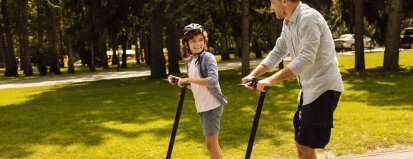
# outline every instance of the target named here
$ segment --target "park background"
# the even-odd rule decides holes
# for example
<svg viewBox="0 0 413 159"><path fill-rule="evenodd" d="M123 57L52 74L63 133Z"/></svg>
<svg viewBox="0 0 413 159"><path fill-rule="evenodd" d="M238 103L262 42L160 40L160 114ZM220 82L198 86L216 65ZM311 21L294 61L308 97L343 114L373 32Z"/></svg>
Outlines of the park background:
<svg viewBox="0 0 413 159"><path fill-rule="evenodd" d="M39 79L72 78L93 74L104 74L113 72L149 70L148 76L141 77L35 87L0 89L0 158L161 158L166 152L178 100L179 88L172 87L163 80L169 74L185 76L180 70L187 55L179 43L182 27L194 21L203 25L208 31L208 50L215 55L219 63L232 62L242 63L240 68L220 68L220 81L224 94L231 100L224 112L220 142L226 158L243 158L255 110L256 99L253 93L238 86L240 79L254 67L249 61L264 58L280 34L282 21L275 19L274 13L269 10L270 1L227 0L223 1L168 0L142 1L128 0L124 1L36 0L21 0L13 1L1 0L0 62L1 84ZM320 155L332 158L365 153L411 149L413 132L409 123L412 119L412 50L398 49L401 29L413 25L412 14L412 1L404 0L387 1L383 0L334 0L302 1L321 11L328 22L334 38L347 32L371 37L375 47L384 50L379 52L364 51L361 40L356 40L356 50L351 52L349 56L338 56L346 91L343 95L336 113L336 121L331 142L325 150L319 151ZM296 80L292 79L274 87L267 96L252 156L259 158L295 158L296 154L292 139L292 120L298 88ZM173 154L174 158L207 158L204 141L191 94L188 92ZM136 50L132 59L126 55L127 50ZM111 62L108 58L108 52L112 51ZM289 64L287 60L279 68Z"/></svg>
<svg viewBox="0 0 413 159"><path fill-rule="evenodd" d="M249 54L253 52L255 58L262 58L264 54L274 47L277 37L281 34L282 21L275 18L275 13L270 10L270 1L228 0L141 0L137 1L133 0L19 0L13 1L1 0L0 49L0 67L5 68L4 77L10 77L23 76L27 77L51 74L59 75L63 73L75 73L74 65L78 62L87 67L92 72L98 68L109 69L111 65L117 65L121 68L127 68L128 50L134 50L136 64L150 66L150 79L158 79L165 78L167 74L180 73L179 62L188 56L180 43L181 32L182 28L190 23L198 23L204 26L208 33L208 40L207 51L220 55L222 61L231 60L231 53L242 59L242 76L250 72ZM356 57L354 69L363 71L365 67L363 35L371 38L372 47L385 47L385 54L382 66L384 71L398 71L399 48L401 29L413 26L413 1L405 0L316 0L303 0L303 2L320 11L328 23L334 39L346 33L355 34L355 49ZM63 67L69 68L62 72ZM39 71L34 75L34 69ZM20 74L17 70L24 70Z"/></svg>

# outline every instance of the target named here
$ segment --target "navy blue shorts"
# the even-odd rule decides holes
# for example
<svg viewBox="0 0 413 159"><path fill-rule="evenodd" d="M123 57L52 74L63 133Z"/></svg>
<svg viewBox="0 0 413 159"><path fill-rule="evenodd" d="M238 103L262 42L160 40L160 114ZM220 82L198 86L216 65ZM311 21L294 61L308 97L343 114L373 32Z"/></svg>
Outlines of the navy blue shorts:
<svg viewBox="0 0 413 159"><path fill-rule="evenodd" d="M301 93L301 100L298 106L297 110L295 114L293 123L295 130L295 140L301 145L308 146L311 148L324 148L329 142L331 134L331 128L333 128L333 114L337 106L341 93L336 91L328 90L319 96L316 100L309 104L302 106L303 93Z"/></svg>

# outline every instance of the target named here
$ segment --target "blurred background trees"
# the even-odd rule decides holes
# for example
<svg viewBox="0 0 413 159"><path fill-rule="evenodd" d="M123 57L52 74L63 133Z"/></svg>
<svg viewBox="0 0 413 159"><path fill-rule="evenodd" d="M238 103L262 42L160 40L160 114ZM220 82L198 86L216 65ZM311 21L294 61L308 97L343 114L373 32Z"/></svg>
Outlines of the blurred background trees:
<svg viewBox="0 0 413 159"><path fill-rule="evenodd" d="M150 66L152 79L165 78L167 73L179 73L179 61L188 56L182 47L180 41L181 31L184 26L192 22L202 24L208 32L208 46L207 51L220 56L222 60L230 60L230 53L243 59L243 72L249 72L249 57L245 57L246 53L255 53L257 58L262 57L262 53L267 52L273 48L276 38L280 35L282 24L269 9L271 1L244 0L98 0L0 0L0 67L5 67L4 76L19 76L18 69L24 70L24 76L32 76L34 67L43 75L48 73L61 74L60 68L69 66L69 73L74 73L73 63L79 61L91 71L95 71L97 66L107 70L109 65L123 64L120 67L126 67L126 50L135 50L136 54L135 59L137 64L145 64ZM413 1L403 0L301 0L320 11L328 22L334 37L344 33L363 33L367 36L371 37L376 46L394 46L385 51L385 59L383 70L397 70L398 50L398 41L396 37L400 35L400 29L413 25ZM364 52L358 48L356 52L358 61L355 69L363 70ZM362 6L356 10L356 2L362 1ZM106 51L112 51L112 55L108 56Z"/></svg>

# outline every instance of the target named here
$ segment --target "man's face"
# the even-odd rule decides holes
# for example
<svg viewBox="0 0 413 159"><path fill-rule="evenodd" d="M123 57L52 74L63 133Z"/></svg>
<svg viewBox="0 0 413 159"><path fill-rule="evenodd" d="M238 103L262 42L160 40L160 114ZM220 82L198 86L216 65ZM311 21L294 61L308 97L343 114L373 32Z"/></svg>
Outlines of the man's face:
<svg viewBox="0 0 413 159"><path fill-rule="evenodd" d="M283 5L282 6L282 1L285 1L283 0L269 0L271 1L271 5L270 9L275 12L277 18L280 19L284 19L286 14L285 11L285 9Z"/></svg>

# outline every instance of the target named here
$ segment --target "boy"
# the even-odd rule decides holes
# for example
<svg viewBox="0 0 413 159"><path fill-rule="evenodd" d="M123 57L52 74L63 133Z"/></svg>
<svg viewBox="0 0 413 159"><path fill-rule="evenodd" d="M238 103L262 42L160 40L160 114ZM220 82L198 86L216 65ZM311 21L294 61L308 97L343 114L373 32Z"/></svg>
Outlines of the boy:
<svg viewBox="0 0 413 159"><path fill-rule="evenodd" d="M204 34L205 31L201 25L192 23L183 28L183 38L182 43L191 55L186 61L185 64L189 78L180 78L177 84L181 87L183 82L189 84L188 88L192 90L195 101L196 109L199 114L203 130L204 135L206 139L206 145L211 159L222 159L222 153L218 142L218 138L220 127L220 119L223 111L223 107L227 102L227 98L222 94L218 80L218 70L217 63L214 56L210 53L203 50L206 44L206 38Z"/></svg>

